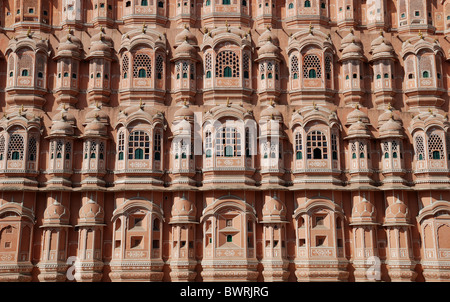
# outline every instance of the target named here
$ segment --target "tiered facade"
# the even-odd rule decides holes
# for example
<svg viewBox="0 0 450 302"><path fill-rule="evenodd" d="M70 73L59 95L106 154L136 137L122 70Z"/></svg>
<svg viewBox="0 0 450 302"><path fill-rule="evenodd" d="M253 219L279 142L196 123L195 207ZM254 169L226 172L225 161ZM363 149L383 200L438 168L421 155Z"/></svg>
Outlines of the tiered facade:
<svg viewBox="0 0 450 302"><path fill-rule="evenodd" d="M0 3L0 256L0 281L261 281L450 281L450 123L448 118L450 77L450 0L408 0L252 0L5 0Z"/></svg>

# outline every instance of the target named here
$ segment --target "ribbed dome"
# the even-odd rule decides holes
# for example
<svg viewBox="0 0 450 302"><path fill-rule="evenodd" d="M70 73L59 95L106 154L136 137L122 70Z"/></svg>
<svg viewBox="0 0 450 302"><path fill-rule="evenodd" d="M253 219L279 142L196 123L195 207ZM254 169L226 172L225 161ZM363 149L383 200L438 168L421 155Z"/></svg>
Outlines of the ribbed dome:
<svg viewBox="0 0 450 302"><path fill-rule="evenodd" d="M71 35L72 34L67 34L61 38L57 53L58 55L62 55L65 53L70 54L70 53L74 54L79 55L79 54L81 50L81 40L75 36Z"/></svg>
<svg viewBox="0 0 450 302"><path fill-rule="evenodd" d="M90 53L89 51L90 56L107 56L109 57L111 55L112 39L101 31L95 35L91 38L90 51Z"/></svg>
<svg viewBox="0 0 450 302"><path fill-rule="evenodd" d="M400 123L392 118L387 121L379 128L380 138L394 136L402 136L402 127Z"/></svg>
<svg viewBox="0 0 450 302"><path fill-rule="evenodd" d="M267 28L265 32L262 33L258 40L258 46L260 46L260 47L264 45L269 41L275 45L276 46L280 45L279 44L279 40L277 36L271 29Z"/></svg>
<svg viewBox="0 0 450 302"><path fill-rule="evenodd" d="M352 29L349 34L344 37L341 41L341 49L343 49L350 44L354 43L356 44L360 44L361 42L360 38L354 35L354 33Z"/></svg>
<svg viewBox="0 0 450 302"><path fill-rule="evenodd" d="M266 55L277 55L279 50L277 46L273 44L271 40L269 40L259 49L258 54L260 57Z"/></svg>
<svg viewBox="0 0 450 302"><path fill-rule="evenodd" d="M50 134L53 135L57 134L62 135L73 135L74 131L73 126L69 123L67 121L61 120L59 121L57 121L52 124Z"/></svg>
<svg viewBox="0 0 450 302"><path fill-rule="evenodd" d="M186 41L190 44L194 45L197 44L196 40L195 35L190 32L186 26L181 32L176 35L175 40L175 44L177 45L181 44Z"/></svg>
<svg viewBox="0 0 450 302"><path fill-rule="evenodd" d="M351 112L347 115L347 124L352 124L356 122L356 121L369 122L369 120L367 114L359 109L359 107L356 108L356 109Z"/></svg>
<svg viewBox="0 0 450 302"><path fill-rule="evenodd" d="M373 204L366 199L362 198L357 202L355 204L352 211L352 218L363 218L370 219L375 218L376 214L376 210Z"/></svg>
<svg viewBox="0 0 450 302"><path fill-rule="evenodd" d="M190 109L188 105L184 104L186 105L184 105L176 111L174 115L175 119L180 118L186 118L184 117L193 118L194 116L194 112Z"/></svg>
<svg viewBox="0 0 450 302"><path fill-rule="evenodd" d="M363 51L360 45L354 42L351 43L343 49L342 53L344 58L344 56L355 55L361 55Z"/></svg>
<svg viewBox="0 0 450 302"><path fill-rule="evenodd" d="M55 199L53 203L47 207L44 213L44 224L63 224L67 223L69 218L69 214L65 207Z"/></svg>
<svg viewBox="0 0 450 302"><path fill-rule="evenodd" d="M198 54L197 53L195 47L190 44L186 41L185 41L181 43L181 45L176 48L174 52L175 57L183 56L194 57Z"/></svg>
<svg viewBox="0 0 450 302"><path fill-rule="evenodd" d="M271 118L278 119L282 119L282 115L281 112L272 105L270 105L270 106L261 111L261 119L273 119Z"/></svg>
<svg viewBox="0 0 450 302"><path fill-rule="evenodd" d="M106 125L97 119L94 119L86 125L84 135L87 136L105 136L106 134Z"/></svg>
<svg viewBox="0 0 450 302"><path fill-rule="evenodd" d="M286 209L282 202L276 197L273 197L265 201L262 211L263 215L263 221L264 221L277 220L275 221L283 220L285 219L286 211Z"/></svg>
<svg viewBox="0 0 450 302"><path fill-rule="evenodd" d="M359 120L358 121L354 123L349 127L348 132L348 137L365 137L370 136L370 133L366 124Z"/></svg>
<svg viewBox="0 0 450 302"><path fill-rule="evenodd" d="M102 207L97 203L91 199L89 199L89 201L83 205L79 211L79 217L78 221L80 224L87 223L99 223L103 222L104 216L104 212Z"/></svg>
<svg viewBox="0 0 450 302"><path fill-rule="evenodd" d="M94 119L97 119L101 121L107 121L109 117L107 113L99 107L95 107L95 108L87 113L85 117L85 120L88 122Z"/></svg>
<svg viewBox="0 0 450 302"><path fill-rule="evenodd" d="M181 197L175 197L171 212L172 216L171 222L193 222L195 221L197 209L194 203L190 201L183 196Z"/></svg>
<svg viewBox="0 0 450 302"><path fill-rule="evenodd" d="M398 199L397 199L395 203L391 204L386 210L386 219L389 220L395 219L404 220L408 219L409 215L409 211L407 207L403 202Z"/></svg>

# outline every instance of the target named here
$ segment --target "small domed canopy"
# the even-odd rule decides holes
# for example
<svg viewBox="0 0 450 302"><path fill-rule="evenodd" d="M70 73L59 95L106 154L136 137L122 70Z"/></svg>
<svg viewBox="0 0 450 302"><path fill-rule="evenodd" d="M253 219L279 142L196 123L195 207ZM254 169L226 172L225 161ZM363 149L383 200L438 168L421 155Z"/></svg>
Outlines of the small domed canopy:
<svg viewBox="0 0 450 302"><path fill-rule="evenodd" d="M348 134L346 138L344 139L359 138L370 138L371 136L371 134L368 128L366 123L365 123L360 120L358 120L358 121L352 124L351 125L348 130Z"/></svg>
<svg viewBox="0 0 450 302"><path fill-rule="evenodd" d="M103 223L104 217L104 211L102 207L91 198L80 208L79 212L78 225L88 225L99 224Z"/></svg>
<svg viewBox="0 0 450 302"><path fill-rule="evenodd" d="M258 51L258 60L265 58L278 59L279 49L276 45L273 44L271 40L268 40Z"/></svg>
<svg viewBox="0 0 450 302"><path fill-rule="evenodd" d="M364 223L372 223L375 221L376 217L376 210L374 205L369 201L367 199L363 197L362 199L360 198L357 202L356 201L352 210L352 224Z"/></svg>
<svg viewBox="0 0 450 302"><path fill-rule="evenodd" d="M367 114L361 110L360 109L358 105L356 108L347 115L347 120L346 125L354 124L354 123L358 121L362 121L364 123L369 123L369 119Z"/></svg>
<svg viewBox="0 0 450 302"><path fill-rule="evenodd" d="M341 51L347 47L349 45L353 43L354 44L361 44L361 42L360 38L355 35L353 29L351 29L349 33L341 40L341 44L340 49Z"/></svg>
<svg viewBox="0 0 450 302"><path fill-rule="evenodd" d="M50 132L50 136L70 136L74 135L74 125L76 124L76 120L73 114L69 113L65 108L61 112L56 114L53 118L53 120Z"/></svg>
<svg viewBox="0 0 450 302"><path fill-rule="evenodd" d="M273 119L282 120L283 118L282 114L281 113L278 109L275 108L274 104L272 104L268 106L268 107L261 111L261 114L260 119L262 120Z"/></svg>
<svg viewBox="0 0 450 302"><path fill-rule="evenodd" d="M403 130L402 126L399 121L394 120L392 116L390 119L382 124L379 129L380 138L397 137L398 137L402 138L403 136L402 132Z"/></svg>
<svg viewBox="0 0 450 302"><path fill-rule="evenodd" d="M386 210L385 217L385 224L383 225L401 225L408 224L409 218L409 211L407 206L401 201L397 198L395 202L389 206Z"/></svg>
<svg viewBox="0 0 450 302"><path fill-rule="evenodd" d="M267 43L269 41L275 45L275 46L279 46L279 41L278 37L275 32L270 29L270 27L267 27L266 31L264 31L261 35L258 40L258 46L261 47Z"/></svg>
<svg viewBox="0 0 450 302"><path fill-rule="evenodd" d="M196 215L197 209L194 203L190 201L183 196L181 197L175 197L171 212L172 216L170 223L195 223L196 221Z"/></svg>
<svg viewBox="0 0 450 302"><path fill-rule="evenodd" d="M52 204L49 205L46 209L44 213L43 225L64 225L68 224L69 218L69 213L67 209L55 198Z"/></svg>
<svg viewBox="0 0 450 302"><path fill-rule="evenodd" d="M278 199L279 198L275 196L273 197L268 198L264 204L262 211L263 217L262 222L284 222L286 219L286 208L282 202Z"/></svg>
<svg viewBox="0 0 450 302"><path fill-rule="evenodd" d="M194 113L189 107L186 103L182 107L177 110L174 114L174 118L175 120L186 119L186 118L190 120L194 118Z"/></svg>
<svg viewBox="0 0 450 302"><path fill-rule="evenodd" d="M195 35L189 31L188 27L185 27L181 32L176 35L175 40L175 46L179 46L181 44L185 42L189 43L187 44L196 45L197 43L197 41Z"/></svg>
<svg viewBox="0 0 450 302"><path fill-rule="evenodd" d="M197 52L196 48L189 43L187 41L182 42L181 45L176 48L174 52L174 58L171 60L183 59L187 59L197 61Z"/></svg>
<svg viewBox="0 0 450 302"><path fill-rule="evenodd" d="M111 57L111 52L113 44L113 42L111 38L103 32L103 29L100 29L100 32L91 37L91 41L89 53L89 58L94 57L112 58Z"/></svg>
<svg viewBox="0 0 450 302"><path fill-rule="evenodd" d="M105 110L104 109L103 111L101 106L95 106L95 108L87 113L85 117L85 122L86 124L95 119L97 119L102 122L104 123L108 123L109 117Z"/></svg>
<svg viewBox="0 0 450 302"><path fill-rule="evenodd" d="M365 59L361 45L356 43L357 42L352 42L343 49L342 54L340 61L349 60L361 60L361 61L365 60Z"/></svg>
<svg viewBox="0 0 450 302"><path fill-rule="evenodd" d="M56 59L60 57L67 57L80 58L82 50L82 43L80 39L73 35L72 35L69 30L69 33L61 38L60 43L58 47L57 54L55 58Z"/></svg>
<svg viewBox="0 0 450 302"><path fill-rule="evenodd" d="M107 133L106 125L103 123L97 118L95 119L94 119L85 126L85 131L83 136L87 137L85 136L94 137L92 136L99 137L97 136L105 137Z"/></svg>

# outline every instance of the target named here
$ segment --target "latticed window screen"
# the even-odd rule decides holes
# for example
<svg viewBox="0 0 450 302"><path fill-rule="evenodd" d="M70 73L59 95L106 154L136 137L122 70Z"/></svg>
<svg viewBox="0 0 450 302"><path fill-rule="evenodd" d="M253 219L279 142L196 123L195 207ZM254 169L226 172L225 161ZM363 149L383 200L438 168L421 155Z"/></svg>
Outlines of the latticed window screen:
<svg viewBox="0 0 450 302"><path fill-rule="evenodd" d="M143 131L134 131L130 134L128 142L128 159L149 159L150 157L150 139L148 134Z"/></svg>
<svg viewBox="0 0 450 302"><path fill-rule="evenodd" d="M303 76L306 78L320 78L321 76L321 69L320 60L318 56L314 55L307 55L304 57L303 64Z"/></svg>
<svg viewBox="0 0 450 302"><path fill-rule="evenodd" d="M99 159L102 160L104 159L104 148L105 150L104 142L100 142L99 147Z"/></svg>
<svg viewBox="0 0 450 302"><path fill-rule="evenodd" d="M133 61L133 77L138 79L140 72L141 69L145 70L145 77L150 79L151 75L152 61L150 56L147 54L141 53L137 53ZM141 75L142 75L142 71L141 71Z"/></svg>
<svg viewBox="0 0 450 302"><path fill-rule="evenodd" d="M429 159L443 159L444 157L444 148L442 139L440 135L436 133L431 133L428 137L428 151Z"/></svg>
<svg viewBox="0 0 450 302"><path fill-rule="evenodd" d="M71 148L71 144L70 142L66 142L65 145L65 159L70 159Z"/></svg>
<svg viewBox="0 0 450 302"><path fill-rule="evenodd" d="M1 136L0 137L0 160L3 160L4 159L5 145L5 139L3 135Z"/></svg>
<svg viewBox="0 0 450 302"><path fill-rule="evenodd" d="M60 140L58 140L56 146L56 158L62 158L62 152L63 142Z"/></svg>
<svg viewBox="0 0 450 302"><path fill-rule="evenodd" d="M118 139L118 154L119 160L123 160L124 158L124 133L122 130L119 134Z"/></svg>
<svg viewBox="0 0 450 302"><path fill-rule="evenodd" d="M236 128L230 127L224 127L220 129L216 135L216 156L241 156L241 137L239 133Z"/></svg>
<svg viewBox="0 0 450 302"><path fill-rule="evenodd" d="M41 53L38 53L36 56L36 69L38 73L38 77L44 77L45 75L45 68L47 63L46 56Z"/></svg>
<svg viewBox="0 0 450 302"><path fill-rule="evenodd" d="M125 78L126 78L128 73L129 67L129 58L127 54L124 54L122 62L122 77Z"/></svg>
<svg viewBox="0 0 450 302"><path fill-rule="evenodd" d="M211 157L212 155L212 138L211 131L207 130L205 134L205 147L206 157Z"/></svg>
<svg viewBox="0 0 450 302"><path fill-rule="evenodd" d="M250 60L249 55L246 51L243 55L243 66L244 78L249 78L250 68Z"/></svg>
<svg viewBox="0 0 450 302"><path fill-rule="evenodd" d="M24 139L22 135L18 134L12 134L10 137L8 146L8 150L7 159L10 160L23 160L24 150Z"/></svg>
<svg viewBox="0 0 450 302"><path fill-rule="evenodd" d="M260 73L264 73L265 69L265 63L261 62L260 65Z"/></svg>
<svg viewBox="0 0 450 302"><path fill-rule="evenodd" d="M161 133L158 131L156 131L154 135L154 159L157 160L161 160Z"/></svg>
<svg viewBox="0 0 450 302"><path fill-rule="evenodd" d="M338 159L337 146L337 135L335 134L331 134L331 144L332 154L332 158L333 160L337 160Z"/></svg>
<svg viewBox="0 0 450 302"><path fill-rule="evenodd" d="M291 77L295 79L298 78L299 67L298 62L298 57L296 55L292 55L291 58Z"/></svg>
<svg viewBox="0 0 450 302"><path fill-rule="evenodd" d="M97 142L95 141L91 141L90 154L90 158L94 159L95 157L96 159L97 147Z"/></svg>
<svg viewBox="0 0 450 302"><path fill-rule="evenodd" d="M207 53L205 56L205 70L207 71L211 71L212 69L212 57L211 53Z"/></svg>
<svg viewBox="0 0 450 302"><path fill-rule="evenodd" d="M424 140L422 136L418 136L415 138L415 142L416 152L417 160L422 160L425 158L424 145Z"/></svg>
<svg viewBox="0 0 450 302"><path fill-rule="evenodd" d="M162 79L164 71L164 60L163 56L159 55L156 58L156 71L157 77L158 79Z"/></svg>
<svg viewBox="0 0 450 302"><path fill-rule="evenodd" d="M302 155L303 150L302 141L302 134L298 132L297 132L295 136L295 145L296 155L296 159L302 159L303 157L303 153Z"/></svg>
<svg viewBox="0 0 450 302"><path fill-rule="evenodd" d="M36 137L32 136L33 137L30 137L28 145L28 157L29 161L36 161L37 153L37 142Z"/></svg>
<svg viewBox="0 0 450 302"><path fill-rule="evenodd" d="M239 57L235 52L228 50L224 50L226 51L222 51L217 55L216 64L216 77L239 77L239 67L240 63L239 61Z"/></svg>
<svg viewBox="0 0 450 302"><path fill-rule="evenodd" d="M315 130L308 133L307 138L307 158L310 159L327 159L328 149L326 137L321 131Z"/></svg>

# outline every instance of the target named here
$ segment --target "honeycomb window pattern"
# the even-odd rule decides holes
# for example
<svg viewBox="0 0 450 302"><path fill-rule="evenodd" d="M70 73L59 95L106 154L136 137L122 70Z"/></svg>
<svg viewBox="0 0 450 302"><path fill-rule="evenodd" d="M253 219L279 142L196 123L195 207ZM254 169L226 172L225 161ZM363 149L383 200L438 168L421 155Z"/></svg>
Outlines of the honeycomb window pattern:
<svg viewBox="0 0 450 302"><path fill-rule="evenodd" d="M428 137L428 151L429 159L443 159L444 157L444 150L443 143L442 139L439 134L435 133L431 133Z"/></svg>
<svg viewBox="0 0 450 302"><path fill-rule="evenodd" d="M294 79L298 78L299 67L298 62L298 57L295 55L294 54L291 58L291 77L295 78Z"/></svg>
<svg viewBox="0 0 450 302"><path fill-rule="evenodd" d="M127 72L128 74L129 66L129 60L128 55L125 54L123 57L122 64L122 77L125 78L126 78Z"/></svg>
<svg viewBox="0 0 450 302"><path fill-rule="evenodd" d="M304 57L303 64L303 74L304 78L321 78L321 66L319 57L315 55L307 55ZM314 72L311 71L313 70Z"/></svg>
<svg viewBox="0 0 450 302"><path fill-rule="evenodd" d="M8 160L23 160L24 150L24 139L22 135L18 134L12 134L9 141L8 148L8 157L7 155Z"/></svg>
<svg viewBox="0 0 450 302"><path fill-rule="evenodd" d="M425 156L423 155L425 154L424 150L424 140L422 136L417 136L415 139L415 144L417 160L423 160Z"/></svg>
<svg viewBox="0 0 450 302"><path fill-rule="evenodd" d="M142 53L138 53L135 57L133 63L133 77L138 79L139 75L139 71L143 68L146 72L146 78L150 78L151 76L152 61L149 55Z"/></svg>
<svg viewBox="0 0 450 302"><path fill-rule="evenodd" d="M216 72L216 77L230 77L234 78L239 77L239 57L235 52L228 50L224 50L226 51L222 51L217 55Z"/></svg>

